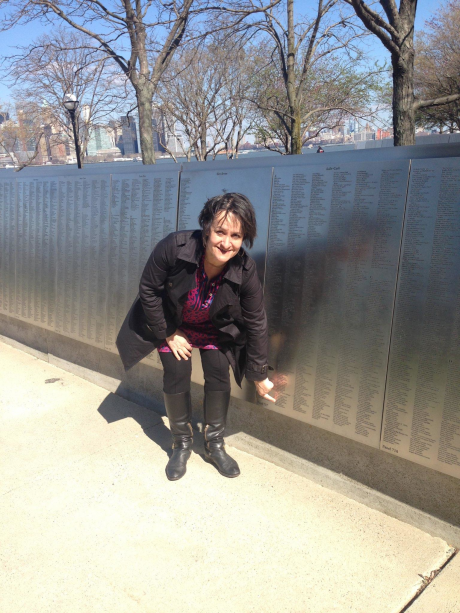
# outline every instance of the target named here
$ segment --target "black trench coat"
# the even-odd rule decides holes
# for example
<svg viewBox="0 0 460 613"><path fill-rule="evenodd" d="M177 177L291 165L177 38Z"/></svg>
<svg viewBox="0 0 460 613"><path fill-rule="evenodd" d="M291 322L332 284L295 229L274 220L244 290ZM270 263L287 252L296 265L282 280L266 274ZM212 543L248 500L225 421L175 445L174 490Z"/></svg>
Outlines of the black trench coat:
<svg viewBox="0 0 460 613"><path fill-rule="evenodd" d="M189 291L196 287L196 272L203 250L201 230L174 232L158 243L147 262L140 281L139 294L128 313L118 335L116 344L125 369L130 369L179 328L182 322L182 310ZM263 291L258 277L254 260L243 250L229 261L227 270L210 308L210 319L218 331L218 343L232 367L236 382L240 387L244 375L250 381L262 381L268 376L268 330L263 298Z"/></svg>

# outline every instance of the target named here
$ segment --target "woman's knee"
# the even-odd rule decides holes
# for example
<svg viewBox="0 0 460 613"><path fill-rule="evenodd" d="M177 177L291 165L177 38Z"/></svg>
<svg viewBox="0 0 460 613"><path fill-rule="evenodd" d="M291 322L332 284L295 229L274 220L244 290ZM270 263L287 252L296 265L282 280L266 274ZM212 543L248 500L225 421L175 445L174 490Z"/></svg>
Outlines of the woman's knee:
<svg viewBox="0 0 460 613"><path fill-rule="evenodd" d="M166 353L160 352L159 355L164 369L163 378L163 392L169 394L176 394L190 391L191 369L191 359L187 360L183 359L179 360L171 353Z"/></svg>
<svg viewBox="0 0 460 613"><path fill-rule="evenodd" d="M220 350L202 350L201 355L205 384L205 391L230 391L230 381L229 364L225 355Z"/></svg>

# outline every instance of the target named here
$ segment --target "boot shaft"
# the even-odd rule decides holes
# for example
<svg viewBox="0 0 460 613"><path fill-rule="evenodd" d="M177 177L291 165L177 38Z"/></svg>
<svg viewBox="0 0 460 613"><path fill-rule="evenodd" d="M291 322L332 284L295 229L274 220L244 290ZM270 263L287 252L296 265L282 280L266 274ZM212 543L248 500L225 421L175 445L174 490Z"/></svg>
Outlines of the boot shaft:
<svg viewBox="0 0 460 613"><path fill-rule="evenodd" d="M230 391L206 391L204 398L204 419L205 423L204 436L206 446L222 446L230 399Z"/></svg>
<svg viewBox="0 0 460 613"><path fill-rule="evenodd" d="M189 391L177 394L168 394L164 393L164 400L167 416L169 420L171 433L173 438L173 448L191 448L191 442L193 438L193 432L191 424L192 413L191 402L191 395Z"/></svg>

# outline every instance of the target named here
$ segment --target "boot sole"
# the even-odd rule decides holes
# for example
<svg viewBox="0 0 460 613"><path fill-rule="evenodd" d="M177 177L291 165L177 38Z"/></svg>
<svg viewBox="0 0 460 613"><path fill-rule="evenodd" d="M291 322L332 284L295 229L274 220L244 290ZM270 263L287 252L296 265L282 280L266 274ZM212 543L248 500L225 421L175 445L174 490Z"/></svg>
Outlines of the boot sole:
<svg viewBox="0 0 460 613"><path fill-rule="evenodd" d="M231 475L221 472L216 464L210 459L205 455L204 456L205 461L209 463L215 467L222 476L229 478L235 478L241 475L240 471L238 474Z"/></svg>

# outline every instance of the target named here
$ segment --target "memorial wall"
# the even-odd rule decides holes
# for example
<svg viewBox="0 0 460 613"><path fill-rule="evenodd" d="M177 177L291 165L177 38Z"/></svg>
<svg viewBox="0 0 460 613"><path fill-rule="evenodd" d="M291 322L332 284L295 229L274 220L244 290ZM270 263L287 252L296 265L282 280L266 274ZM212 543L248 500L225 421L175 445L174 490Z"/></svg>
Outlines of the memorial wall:
<svg viewBox="0 0 460 613"><path fill-rule="evenodd" d="M0 174L0 312L111 352L116 352L115 337L137 292L140 274L155 244L174 229L196 229L198 213L208 197L231 191L244 192L255 205L259 235L251 252L264 287L270 334L270 373L278 399L276 405L257 400L269 409L460 478L460 158L407 160L386 149L381 159L348 161L348 156L291 160L219 162L208 165L190 162L182 172L178 166L146 168L107 174L94 167L80 172L63 169ZM232 395L255 401L254 386L245 382L242 390L233 384ZM199 356L193 356L193 381L203 383ZM151 366L161 367L156 351L144 361Z"/></svg>
<svg viewBox="0 0 460 613"><path fill-rule="evenodd" d="M275 169L270 223L265 290L267 312L270 325L270 363L274 368L275 393L280 394L274 410L375 447L379 446L390 332L409 167L409 160L401 162L378 162Z"/></svg>
<svg viewBox="0 0 460 613"><path fill-rule="evenodd" d="M238 192L247 196L253 205L256 213L257 225L257 237L250 252L257 265L259 277L263 285L265 272L267 241L272 183L272 167L258 167L232 168L228 166L217 170L212 167L197 163L187 164L186 169L181 171L179 204L178 209L178 230L199 228L197 220L204 203L211 197L229 192ZM255 392L254 385L244 380L240 389L234 381L232 372L232 395L243 400L255 401ZM204 380L199 352L192 352L192 379L195 383L204 384ZM155 356L157 366L162 367L159 358Z"/></svg>
<svg viewBox="0 0 460 613"><path fill-rule="evenodd" d="M460 478L460 158L439 160L435 159L413 161L411 171L390 354L382 436L380 449Z"/></svg>

